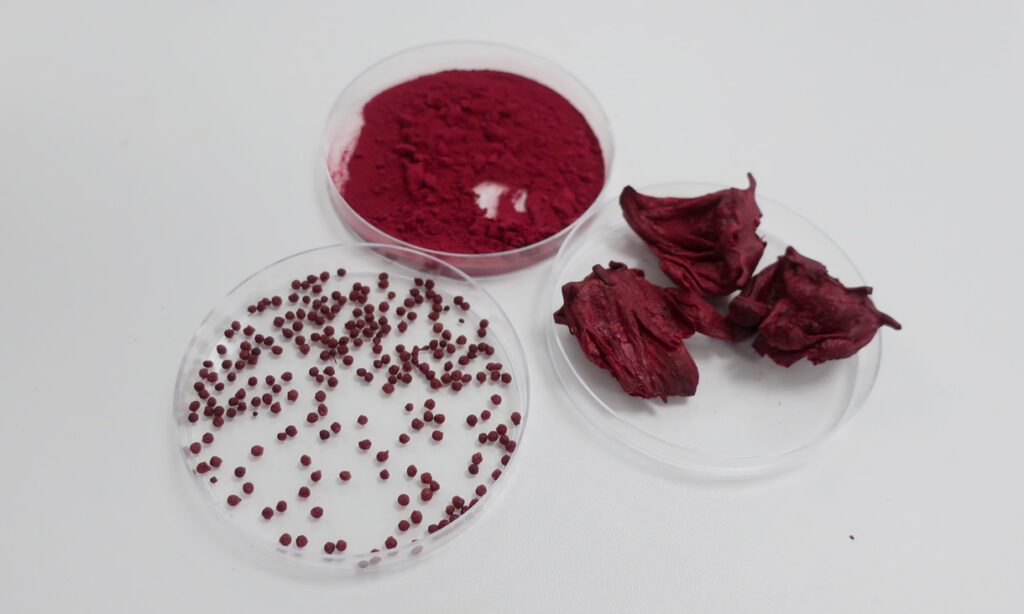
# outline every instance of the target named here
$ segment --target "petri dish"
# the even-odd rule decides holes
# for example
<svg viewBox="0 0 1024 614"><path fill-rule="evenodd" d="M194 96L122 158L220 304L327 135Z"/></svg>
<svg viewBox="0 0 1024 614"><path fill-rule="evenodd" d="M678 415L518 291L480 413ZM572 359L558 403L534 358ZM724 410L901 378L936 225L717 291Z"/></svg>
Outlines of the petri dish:
<svg viewBox="0 0 1024 614"><path fill-rule="evenodd" d="M173 402L175 433L185 467L209 510L251 550L304 568L359 573L421 559L462 533L504 487L526 424L529 380L522 345L501 307L472 279L443 262L393 246L354 243L305 251L271 264L236 286L205 318L189 344L178 373Z"/></svg>
<svg viewBox="0 0 1024 614"><path fill-rule="evenodd" d="M748 342L731 344L697 334L684 342L699 368L700 381L694 397L670 397L667 403L628 396L608 373L587 360L568 328L550 321L546 327L549 353L561 382L581 414L607 435L652 458L704 477L739 477L760 475L787 468L806 458L854 417L873 387L881 355L880 333L852 358L830 361L816 366L803 359L787 369L757 355ZM674 285L659 269L656 257L624 221L616 197L601 206L601 213L569 234L554 262L549 300L552 313L562 305L561 285L584 278L594 265L615 260L645 271L647 279L658 286ZM763 215L758 233L768 242L758 270L772 263L790 244L805 255L826 264L830 274L850 287L866 285L852 261L824 232L792 210L758 194L757 201ZM638 189L646 195L692 197L720 190L726 186L701 183L668 183ZM730 297L711 300L724 313Z"/></svg>
<svg viewBox="0 0 1024 614"><path fill-rule="evenodd" d="M578 110L595 134L603 154L605 177L602 194L611 172L614 148L609 120L596 99L584 85L568 72L552 62L521 49L497 44L466 41L431 44L410 49L389 57L372 66L358 76L343 90L330 111L325 124L323 142L326 178L331 201L339 217L360 237L369 242L400 246L415 249L410 256L422 252L449 263L474 277L502 274L526 267L553 256L570 231L594 214L602 198L601 193L579 218L558 232L540 241L512 250L479 254L443 252L411 244L378 228L358 213L344 198L332 178L332 170L344 165L346 154L358 138L362 123L362 108L371 99L385 89L421 76L448 70L495 70L514 74L531 79L557 92Z"/></svg>

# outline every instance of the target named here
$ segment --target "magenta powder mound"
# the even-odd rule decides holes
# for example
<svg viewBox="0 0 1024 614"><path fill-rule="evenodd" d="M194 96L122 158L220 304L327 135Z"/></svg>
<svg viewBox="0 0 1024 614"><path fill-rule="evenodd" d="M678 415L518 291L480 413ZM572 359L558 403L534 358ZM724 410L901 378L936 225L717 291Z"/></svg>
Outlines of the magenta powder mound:
<svg viewBox="0 0 1024 614"><path fill-rule="evenodd" d="M877 310L869 297L872 291L870 287L848 288L827 273L825 265L801 255L792 247L788 247L785 253L775 262L750 279L739 295L730 303L727 321L733 328L733 338L738 341L757 333L753 348L762 356L767 355L778 364L788 367L806 356L814 365L830 360L850 357L869 342L882 324L899 330L902 326L889 316Z"/></svg>
<svg viewBox="0 0 1024 614"><path fill-rule="evenodd" d="M752 175L748 174L750 185L746 190L731 188L693 198L661 198L643 195L627 185L620 197L620 204L627 223L648 245L658 258L661 269L679 286L691 289L703 296L725 296L745 285L756 268L766 244L756 233L761 214L754 197L756 183Z"/></svg>
<svg viewBox="0 0 1024 614"><path fill-rule="evenodd" d="M617 262L610 262L607 268L595 264L592 273L581 281L568 283L562 287L563 305L554 315L555 323L566 325L577 339L583 352L591 362L609 371L629 395L645 398L659 397L666 402L668 396L693 396L698 385L698 369L682 341L699 332L727 340L729 333L722 316L701 298L684 289L658 287L647 281L642 271Z"/></svg>
<svg viewBox="0 0 1024 614"><path fill-rule="evenodd" d="M333 181L352 209L377 228L412 245L448 253L494 253L525 247L554 235L580 217L599 195L605 180L604 158L596 136L582 114L557 92L531 79L508 73L489 70L454 70L418 77L385 90L366 103L362 111L364 122L353 151L342 159L342 166L330 169Z"/></svg>

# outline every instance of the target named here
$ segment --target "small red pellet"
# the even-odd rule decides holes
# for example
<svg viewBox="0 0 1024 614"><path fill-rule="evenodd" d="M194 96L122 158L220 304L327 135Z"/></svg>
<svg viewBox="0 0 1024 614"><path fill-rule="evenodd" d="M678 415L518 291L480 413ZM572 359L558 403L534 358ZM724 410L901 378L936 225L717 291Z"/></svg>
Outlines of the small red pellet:
<svg viewBox="0 0 1024 614"><path fill-rule="evenodd" d="M385 544L385 546L389 549L394 549L397 545L397 541L395 537L391 536L390 536L386 539Z"/></svg>
<svg viewBox="0 0 1024 614"><path fill-rule="evenodd" d="M410 497L406 494L402 493L397 497L397 501L399 505L404 506L408 505L410 501Z"/></svg>
<svg viewBox="0 0 1024 614"><path fill-rule="evenodd" d="M314 470L310 475L310 479L314 482L319 482L322 477L322 472L319 470Z"/></svg>
<svg viewBox="0 0 1024 614"><path fill-rule="evenodd" d="M243 484L242 489L244 493L248 495L253 493L254 491L254 486L251 482L247 482Z"/></svg>
<svg viewBox="0 0 1024 614"><path fill-rule="evenodd" d="M198 454L200 453L202 448L201 444L197 442L193 442L189 447L189 451L193 454Z"/></svg>
<svg viewBox="0 0 1024 614"><path fill-rule="evenodd" d="M282 512L286 511L287 507L287 503L284 500L280 500L276 505L276 509L278 512Z"/></svg>
<svg viewBox="0 0 1024 614"><path fill-rule="evenodd" d="M315 412L309 412L307 415L306 419L308 423L312 424L318 421L318 420L320 416Z"/></svg>
<svg viewBox="0 0 1024 614"><path fill-rule="evenodd" d="M294 390L289 390L286 396L287 400L292 402L296 401L299 397L299 395L298 391Z"/></svg>
<svg viewBox="0 0 1024 614"><path fill-rule="evenodd" d="M318 519L322 517L324 513L323 508L319 506L315 506L310 510L310 514L313 518Z"/></svg>
<svg viewBox="0 0 1024 614"><path fill-rule="evenodd" d="M319 436L321 440L326 440L330 438L331 434L331 432L325 429L321 429L319 433Z"/></svg>
<svg viewBox="0 0 1024 614"><path fill-rule="evenodd" d="M273 517L274 513L273 509L268 506L269 507L264 507L261 513L264 519L268 519L268 520Z"/></svg>
<svg viewBox="0 0 1024 614"><path fill-rule="evenodd" d="M303 535L298 535L295 541L296 546L300 548L304 548L308 543L308 539Z"/></svg>
<svg viewBox="0 0 1024 614"><path fill-rule="evenodd" d="M329 541L324 544L323 548L326 554L332 554L335 552L336 546L334 542Z"/></svg>
<svg viewBox="0 0 1024 614"><path fill-rule="evenodd" d="M246 468L243 466L237 466L234 471L234 475L238 478L243 478L246 473Z"/></svg>
<svg viewBox="0 0 1024 614"><path fill-rule="evenodd" d="M422 514L419 510L415 510L410 514L410 519L413 524L419 524L422 520Z"/></svg>
<svg viewBox="0 0 1024 614"><path fill-rule="evenodd" d="M322 390L315 392L315 400L319 402L323 402L326 398L326 393Z"/></svg>
<svg viewBox="0 0 1024 614"><path fill-rule="evenodd" d="M214 437L212 433L205 433L202 437L202 441L203 443L208 445L213 443L214 439Z"/></svg>
<svg viewBox="0 0 1024 614"><path fill-rule="evenodd" d="M379 451L376 455L376 460L379 462L385 462L389 457L389 451L385 450Z"/></svg>
<svg viewBox="0 0 1024 614"><path fill-rule="evenodd" d="M311 493L310 489L306 486L301 486L298 492L298 497L303 498L308 498Z"/></svg>
<svg viewBox="0 0 1024 614"><path fill-rule="evenodd" d="M303 454L300 458L300 462L303 466L307 466L308 467L311 463L311 458L308 454Z"/></svg>
<svg viewBox="0 0 1024 614"><path fill-rule="evenodd" d="M252 456L259 457L263 455L264 449L261 445L253 445L250 451Z"/></svg>
<svg viewBox="0 0 1024 614"><path fill-rule="evenodd" d="M382 480L386 480L389 479L390 475L389 471L386 469L382 469L379 473L379 475Z"/></svg>
<svg viewBox="0 0 1024 614"><path fill-rule="evenodd" d="M433 491L428 487L422 489L420 495L421 501L427 502L431 500L433 496Z"/></svg>
<svg viewBox="0 0 1024 614"><path fill-rule="evenodd" d="M407 531L410 527L411 526L409 521L404 519L400 521L399 522L397 527L400 531L404 532Z"/></svg>
<svg viewBox="0 0 1024 614"><path fill-rule="evenodd" d="M352 476L350 471L346 470L343 470L339 472L339 479L342 481L348 481L350 480Z"/></svg>
<svg viewBox="0 0 1024 614"><path fill-rule="evenodd" d="M239 504L242 499L237 495L232 494L228 496L227 501L228 505L233 507Z"/></svg>
<svg viewBox="0 0 1024 614"><path fill-rule="evenodd" d="M512 375L508 373L503 373L500 378L502 382L503 383L507 384L511 383L512 379Z"/></svg>
<svg viewBox="0 0 1024 614"><path fill-rule="evenodd" d="M475 491L477 495L477 496L481 496L485 495L487 491L486 487L482 484L476 487Z"/></svg>
<svg viewBox="0 0 1024 614"><path fill-rule="evenodd" d="M513 412L510 416L510 418L511 422L515 425L519 425L521 421L521 414L518 412Z"/></svg>
<svg viewBox="0 0 1024 614"><path fill-rule="evenodd" d="M368 420L367 416L363 415L359 415L357 419L357 423L360 425L363 425L367 424Z"/></svg>
<svg viewBox="0 0 1024 614"><path fill-rule="evenodd" d="M444 435L443 432L439 430L434 430L431 435L433 440L437 441L441 441L442 440Z"/></svg>
<svg viewBox="0 0 1024 614"><path fill-rule="evenodd" d="M196 467L196 472L201 474L205 474L211 469L208 463L204 461L199 463Z"/></svg>
<svg viewBox="0 0 1024 614"><path fill-rule="evenodd" d="M469 426L474 426L478 423L478 419L476 415L472 414L471 414L467 416L466 421Z"/></svg>
<svg viewBox="0 0 1024 614"><path fill-rule="evenodd" d="M334 542L334 547L339 552L344 552L347 547L348 549L348 542L342 539L337 540L339 541Z"/></svg>
<svg viewBox="0 0 1024 614"><path fill-rule="evenodd" d="M289 437L293 437L297 435L297 429L294 425L290 425L286 427L285 432Z"/></svg>
<svg viewBox="0 0 1024 614"><path fill-rule="evenodd" d="M286 533L282 533L278 540L281 545L286 547L290 545L292 541L290 534Z"/></svg>
<svg viewBox="0 0 1024 614"><path fill-rule="evenodd" d="M502 474L501 470L497 469L491 472L493 473L491 475L493 480L497 480L501 475Z"/></svg>
<svg viewBox="0 0 1024 614"><path fill-rule="evenodd" d="M410 437L407 433L403 433L399 435L398 439L400 443L404 444L409 442L410 441Z"/></svg>
<svg viewBox="0 0 1024 614"><path fill-rule="evenodd" d="M369 450L372 446L372 442L368 439L364 439L357 444L359 448L364 451Z"/></svg>
<svg viewBox="0 0 1024 614"><path fill-rule="evenodd" d="M410 464L407 468L406 472L408 477L414 477L417 473L417 468L414 464Z"/></svg>
<svg viewBox="0 0 1024 614"><path fill-rule="evenodd" d="M491 416L491 412L488 410L482 410L480 414L480 419L484 421L488 420Z"/></svg>
<svg viewBox="0 0 1024 614"><path fill-rule="evenodd" d="M425 484L429 484L432 480L432 476L430 472L423 472L420 477L420 479L421 483Z"/></svg>

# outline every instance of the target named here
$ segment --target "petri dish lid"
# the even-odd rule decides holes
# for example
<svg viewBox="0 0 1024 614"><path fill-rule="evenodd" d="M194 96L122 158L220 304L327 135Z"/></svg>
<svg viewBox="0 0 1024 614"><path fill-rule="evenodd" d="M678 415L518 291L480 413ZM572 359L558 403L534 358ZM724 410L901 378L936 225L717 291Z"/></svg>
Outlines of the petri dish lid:
<svg viewBox="0 0 1024 614"><path fill-rule="evenodd" d="M560 381L582 415L609 436L650 457L698 475L720 477L756 476L788 467L804 459L853 418L873 387L881 355L880 334L851 358L813 365L804 359L786 369L756 354L749 341L731 344L697 334L684 342L699 368L700 382L694 397L670 397L667 403L628 396L610 374L589 361L567 328L548 320L546 331L549 352ZM645 271L647 279L659 286L675 285L659 269L657 258L625 222L615 196L599 207L599 214L570 233L554 260L549 304L552 313L562 305L561 285L584 278L594 265L615 260ZM793 211L772 200L758 195L757 201L763 215L758 232L768 242L758 270L770 264L791 244L804 255L824 263L831 274L849 287L866 285L852 261L823 231ZM727 188L715 184L678 182L639 188L641 193L657 196L693 197ZM729 297L711 300L723 312Z"/></svg>
<svg viewBox="0 0 1024 614"><path fill-rule="evenodd" d="M173 402L174 429L187 473L218 526L252 551L304 569L358 573L418 560L459 536L502 490L526 426L529 382L525 354L510 321L495 301L471 278L440 260L396 246L353 244L313 249L285 258L253 274L222 299L199 326L181 362Z"/></svg>

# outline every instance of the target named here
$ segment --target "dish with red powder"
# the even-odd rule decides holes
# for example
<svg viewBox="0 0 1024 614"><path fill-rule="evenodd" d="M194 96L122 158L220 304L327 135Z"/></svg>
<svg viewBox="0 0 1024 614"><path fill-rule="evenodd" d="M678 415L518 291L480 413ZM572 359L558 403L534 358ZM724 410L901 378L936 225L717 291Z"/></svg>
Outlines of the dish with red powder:
<svg viewBox="0 0 1024 614"><path fill-rule="evenodd" d="M570 228L588 215L604 187L613 155L606 117L586 89L561 69L525 52L496 45L453 43L417 48L381 62L356 79L343 93L330 114L324 135L331 198L341 217L364 239L420 248L474 275L499 273L526 266L552 255Z"/></svg>

